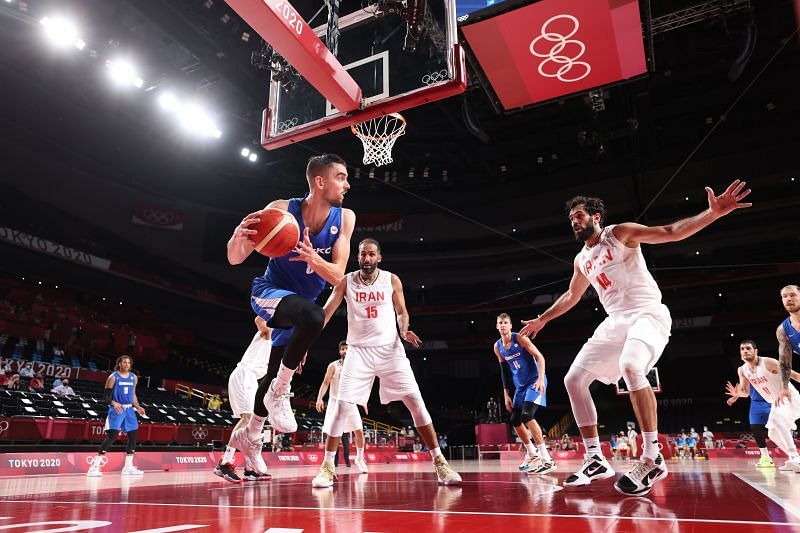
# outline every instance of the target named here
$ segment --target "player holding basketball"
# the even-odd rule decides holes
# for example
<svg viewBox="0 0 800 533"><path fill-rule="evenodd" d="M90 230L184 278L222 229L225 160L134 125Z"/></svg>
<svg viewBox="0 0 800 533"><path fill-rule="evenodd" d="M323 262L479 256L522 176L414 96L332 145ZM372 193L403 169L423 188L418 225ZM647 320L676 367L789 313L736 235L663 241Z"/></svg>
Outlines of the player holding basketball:
<svg viewBox="0 0 800 533"><path fill-rule="evenodd" d="M328 435L338 410L338 395L340 378L348 347L346 341L341 341L338 348L339 359L330 363L327 368L323 381L319 389L315 406L317 411L321 413L326 408L324 400L325 393L330 389L329 399L323 425L323 433ZM361 473L368 473L368 469L364 455L365 441L362 422L359 416L355 431L356 453L355 465ZM343 454L346 465L350 467L349 450L350 443L349 432L344 432L341 437L343 449Z"/></svg>
<svg viewBox="0 0 800 533"><path fill-rule="evenodd" d="M493 344L493 350L501 368L501 377L503 384L506 409L511 413L510 422L526 449L526 457L518 469L536 474L544 474L555 470L556 466L547 449L541 428L535 418L535 414L539 406L546 406L546 389L547 385L544 357L528 338L519 336L516 332L512 332L511 317L506 313L501 313L496 320L496 327L500 333L500 338ZM534 443L530 440L526 427L530 429ZM508 391L515 388L512 401ZM508 372L512 377L512 382L508 378Z"/></svg>
<svg viewBox="0 0 800 533"><path fill-rule="evenodd" d="M461 477L450 466L442 454L432 420L426 408L401 340L407 341L416 347L422 343L415 333L409 330L409 315L406 307L401 280L396 275L377 268L381 261L380 244L369 237L359 244L358 259L360 270L348 274L334 289L324 307L326 324L345 298L347 302L348 334L347 339L348 349L340 380L336 415L331 424L326 441L325 459L321 465L319 474L312 480L312 487L331 487L336 476L334 459L342 433L360 427L360 417L356 406L367 404L375 377L380 378L380 397L383 404L400 399L409 410L418 432L430 451L438 483L446 485L461 484Z"/></svg>
<svg viewBox="0 0 800 533"><path fill-rule="evenodd" d="M781 366L781 375L783 388L778 394L778 404L784 399L791 399L788 389L792 363L792 353L800 354L800 288L796 285L787 285L781 289L780 293L783 306L789 315L778 327L776 333L779 345L778 353Z"/></svg>
<svg viewBox="0 0 800 533"><path fill-rule="evenodd" d="M800 460L792 433L796 428L795 422L800 416L800 395L792 384L785 386L782 381L783 366L778 360L759 356L753 341L743 341L740 347L741 360L745 363L738 369L739 383L735 386L728 382L726 386L726 393L732 397L748 397L752 386L772 406L766 424L769 438L790 458L780 470L792 470L800 473ZM790 378L800 382L800 373L789 370ZM778 394L784 391L788 392L789 396L788 400Z"/></svg>
<svg viewBox="0 0 800 533"><path fill-rule="evenodd" d="M232 443L246 455L258 473L266 473L266 467L261 456L261 436L267 416L274 430L280 433L291 433L298 429L290 404L290 383L294 373L310 346L322 330L324 319L323 309L314 303L326 284L336 285L342 280L349 256L350 239L355 225L355 213L341 207L349 188L347 168L343 159L332 153L309 158L306 171L309 193L305 198L273 201L265 207L286 210L295 217L303 236L294 251L286 256L270 259L265 274L254 279L251 296L251 308L271 327L290 331L275 331L268 372L256 391L253 415L246 426L234 432ZM257 233L252 227L260 221L258 212L248 214L235 229L228 243L228 259L231 265L240 264L253 252L255 245L251 237Z"/></svg>
<svg viewBox="0 0 800 533"><path fill-rule="evenodd" d="M592 382L615 383L622 375L629 390L634 411L643 435L644 446L641 463L617 480L615 487L619 492L630 495L643 495L649 493L654 483L667 476L667 469L658 447L657 430L657 406L654 394L646 376L658 360L667 343L671 327L669 311L661 302L661 292L646 266L640 244L658 244L686 239L732 211L752 205L741 202L750 192L740 180L734 180L719 197L706 186L709 208L697 215L668 225L650 227L631 222L602 227L606 207L599 198L578 196L567 202L566 207L575 238L585 244L573 262L574 269L569 288L555 303L537 318L525 322L520 334L533 337L550 321L574 307L591 283L608 315L577 355L565 377L565 383L574 415L586 448L586 458L582 467L563 482L567 486L587 485L594 480L614 477L615 471L602 455L597 430L597 413L589 389Z"/></svg>
<svg viewBox="0 0 800 533"><path fill-rule="evenodd" d="M267 325L263 318L256 316L255 323L258 330L244 354L241 360L229 377L228 384L229 401L232 410L233 418L240 418L233 430L224 454L214 469L214 474L232 483L238 483L243 480L236 474L235 465L235 454L236 450L233 440L233 433L240 428L246 427L253 413L255 394L259 385L258 381L266 374L272 345L271 339L272 331ZM246 455L243 476L245 480L252 481L271 478L270 474L258 473Z"/></svg>
<svg viewBox="0 0 800 533"><path fill-rule="evenodd" d="M125 465L121 471L122 475L140 475L144 473L135 467L133 463L138 431L138 420L136 414L145 415L145 411L139 404L135 389L139 378L131 372L132 366L132 357L124 355L117 358L114 372L108 376L105 385L104 400L109 403L108 413L104 429L106 436L87 473L88 477L102 477L101 467L106 463L105 455L111 445L115 441L120 430L125 431L127 435L127 441Z"/></svg>
<svg viewBox="0 0 800 533"><path fill-rule="evenodd" d="M775 466L771 458L766 443L767 430L766 426L771 410L771 405L758 392L756 387L749 387L750 402L749 413L750 428L754 438L760 450L761 456L756 464L756 468L770 468ZM752 353L758 358L758 350L755 341L747 339L740 342L740 358L745 361L752 359ZM739 394L733 394L738 390L729 381L726 385L726 393L730 396L727 401L727 405L732 406L739 398ZM742 381L741 369L739 369L739 381ZM708 447L708 441L705 446Z"/></svg>

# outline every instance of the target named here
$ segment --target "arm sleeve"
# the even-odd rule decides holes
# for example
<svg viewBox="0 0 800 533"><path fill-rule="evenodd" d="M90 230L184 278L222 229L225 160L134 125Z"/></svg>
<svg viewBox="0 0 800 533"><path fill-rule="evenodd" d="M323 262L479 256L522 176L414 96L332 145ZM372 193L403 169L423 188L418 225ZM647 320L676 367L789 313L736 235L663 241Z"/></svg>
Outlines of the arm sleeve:
<svg viewBox="0 0 800 533"><path fill-rule="evenodd" d="M112 400L112 398L113 388L104 388L103 398L106 403L111 404Z"/></svg>
<svg viewBox="0 0 800 533"><path fill-rule="evenodd" d="M504 389L509 390L513 390L513 381L511 376L511 372L507 362L503 361L505 362L500 363L500 370L502 383Z"/></svg>

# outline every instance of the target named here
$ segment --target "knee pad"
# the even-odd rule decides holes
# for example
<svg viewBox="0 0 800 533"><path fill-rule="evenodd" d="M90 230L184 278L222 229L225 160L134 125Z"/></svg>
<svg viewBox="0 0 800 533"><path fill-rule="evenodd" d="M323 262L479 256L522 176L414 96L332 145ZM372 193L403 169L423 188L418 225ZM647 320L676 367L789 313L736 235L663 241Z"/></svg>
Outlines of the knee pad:
<svg viewBox="0 0 800 533"><path fill-rule="evenodd" d="M300 327L317 330L321 332L323 328L325 315L323 309L315 304L313 304L306 308L303 314L303 319Z"/></svg>
<svg viewBox="0 0 800 533"><path fill-rule="evenodd" d="M522 424L522 410L518 408L513 408L510 418L510 423L513 427L517 427Z"/></svg>
<svg viewBox="0 0 800 533"><path fill-rule="evenodd" d="M415 427L421 427L432 423L432 419L428 411L425 406L423 399L419 393L414 393L403 398L403 402L411 414Z"/></svg>
<svg viewBox="0 0 800 533"><path fill-rule="evenodd" d="M534 419L538 407L539 406L532 402L524 402L521 414L521 419L522 423L527 425L527 423Z"/></svg>
<svg viewBox="0 0 800 533"><path fill-rule="evenodd" d="M654 354L654 349L642 341L637 339L630 339L625 342L619 362L619 369L629 391L636 391L651 387L646 377L646 367L652 359Z"/></svg>
<svg viewBox="0 0 800 533"><path fill-rule="evenodd" d="M593 426L597 424L597 416L596 409L590 394L589 387L592 382L596 380L596 375L582 368L575 366L571 366L564 379L565 386L567 390L576 424L580 427Z"/></svg>

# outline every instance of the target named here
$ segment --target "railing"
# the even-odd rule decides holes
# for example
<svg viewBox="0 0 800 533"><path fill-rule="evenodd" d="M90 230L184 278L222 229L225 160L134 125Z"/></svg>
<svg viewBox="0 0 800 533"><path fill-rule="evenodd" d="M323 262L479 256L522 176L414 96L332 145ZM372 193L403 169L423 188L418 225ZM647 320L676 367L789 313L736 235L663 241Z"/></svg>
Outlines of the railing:
<svg viewBox="0 0 800 533"><path fill-rule="evenodd" d="M174 391L176 395L179 393L183 393L190 399L195 396L200 397L203 405L207 404L208 400L212 395L201 390L191 387L178 383L180 384L176 384Z"/></svg>

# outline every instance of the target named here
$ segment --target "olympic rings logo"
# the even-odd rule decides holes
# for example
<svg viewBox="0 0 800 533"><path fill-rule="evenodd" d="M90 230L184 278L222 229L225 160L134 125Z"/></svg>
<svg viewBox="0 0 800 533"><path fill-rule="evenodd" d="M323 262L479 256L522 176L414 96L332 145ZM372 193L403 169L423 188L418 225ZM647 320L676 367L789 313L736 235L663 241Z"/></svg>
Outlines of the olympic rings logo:
<svg viewBox="0 0 800 533"><path fill-rule="evenodd" d="M91 465L94 464L94 460L98 460L98 466L102 467L106 465L108 462L108 458L104 455L100 455L102 456L87 456L86 459L87 464Z"/></svg>
<svg viewBox="0 0 800 533"><path fill-rule="evenodd" d="M448 69L443 69L438 71L428 73L423 76L421 80L423 84L427 86L436 83L446 80L448 77Z"/></svg>
<svg viewBox="0 0 800 533"><path fill-rule="evenodd" d="M162 226L171 225L176 222L174 213L162 211L150 208L144 208L142 211L142 215L145 221L153 225L158 225Z"/></svg>
<svg viewBox="0 0 800 533"><path fill-rule="evenodd" d="M192 436L197 440L201 440L205 439L208 435L208 432L205 428L201 427L197 427L192 430Z"/></svg>
<svg viewBox="0 0 800 533"><path fill-rule="evenodd" d="M7 430L8 430L10 425L9 421L5 420L1 420L3 421L0 421L0 434L1 434Z"/></svg>
<svg viewBox="0 0 800 533"><path fill-rule="evenodd" d="M278 123L278 132L282 132L294 127L298 124L299 120L297 117L294 117Z"/></svg>
<svg viewBox="0 0 800 533"><path fill-rule="evenodd" d="M317 462L318 460L318 455L316 454L308 454L307 457L311 462Z"/></svg>
<svg viewBox="0 0 800 533"><path fill-rule="evenodd" d="M538 71L543 77L554 78L566 83L576 82L588 76L591 71L591 66L586 62L578 61L584 54L586 50L584 43L571 37L575 35L579 28L579 22L574 16L563 14L551 17L542 26L540 30L541 34L531 41L529 49L532 55L545 59L538 65ZM560 18L572 22L573 29L565 35L547 30L549 25ZM544 45L550 44L550 48L544 53L538 45L544 41L548 41ZM563 53L568 46L573 53L569 55ZM553 73L553 64L557 67ZM577 69L577 75L572 71Z"/></svg>

